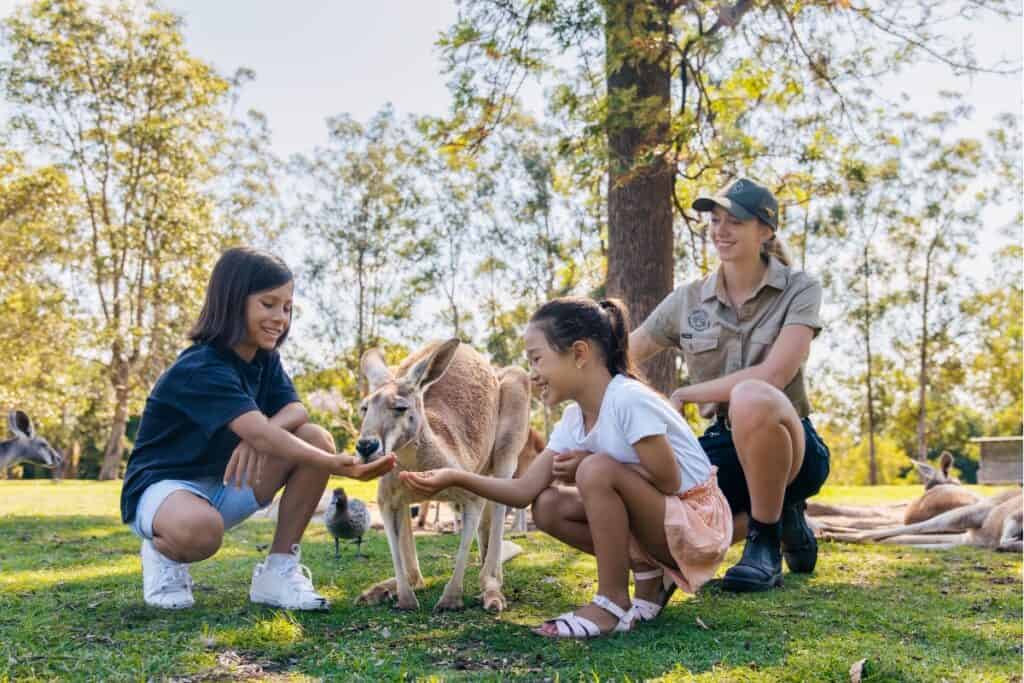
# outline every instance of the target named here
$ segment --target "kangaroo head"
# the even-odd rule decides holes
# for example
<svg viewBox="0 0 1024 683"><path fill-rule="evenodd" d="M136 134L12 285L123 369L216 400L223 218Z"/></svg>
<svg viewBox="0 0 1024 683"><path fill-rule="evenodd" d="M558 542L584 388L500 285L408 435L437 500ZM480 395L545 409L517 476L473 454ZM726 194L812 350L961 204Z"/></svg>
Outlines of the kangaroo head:
<svg viewBox="0 0 1024 683"><path fill-rule="evenodd" d="M50 445L46 439L37 435L30 417L24 412L20 410L11 410L8 416L8 426L14 438L4 442L8 449L13 449L13 458L9 460L9 465L19 461L38 464L51 469L58 467L63 463L63 457Z"/></svg>
<svg viewBox="0 0 1024 683"><path fill-rule="evenodd" d="M381 353L375 349L368 350L361 359L361 371L368 383L369 393L360 404L362 421L356 449L365 462L370 462L402 448L417 438L425 422L423 396L426 390L444 375L460 343L457 338L441 343L427 355L407 369L403 376L395 378L386 364Z"/></svg>
<svg viewBox="0 0 1024 683"><path fill-rule="evenodd" d="M943 451L939 459L939 468L937 469L931 465L925 462L913 460L926 491L936 486L947 484L953 484L958 485L961 483L956 477L950 476L949 472L953 462L953 456L947 451Z"/></svg>

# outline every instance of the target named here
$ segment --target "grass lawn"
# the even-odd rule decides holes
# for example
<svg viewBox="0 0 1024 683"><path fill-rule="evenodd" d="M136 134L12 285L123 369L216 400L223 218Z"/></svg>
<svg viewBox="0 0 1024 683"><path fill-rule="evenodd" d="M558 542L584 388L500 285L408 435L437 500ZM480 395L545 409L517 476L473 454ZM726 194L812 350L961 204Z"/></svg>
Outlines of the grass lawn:
<svg viewBox="0 0 1024 683"><path fill-rule="evenodd" d="M785 589L766 594L735 596L710 587L694 597L677 597L658 623L628 634L589 642L552 642L531 635L526 627L590 599L597 583L593 561L538 533L515 539L527 552L506 565L506 593L511 609L497 616L482 611L476 598L476 566L467 571L467 610L457 614L431 614L452 566L456 536L420 537L417 548L428 585L420 594L421 610L410 614L383 607L355 607L352 600L369 584L391 574L386 538L375 531L365 545L370 561L333 560L333 545L320 525L310 529L303 546L303 560L334 607L327 613L289 613L256 607L247 601L251 570L271 536L272 523L255 519L230 532L217 557L193 567L197 604L193 610L172 613L146 608L142 601L138 541L118 520L119 482L0 481L0 680L151 680L481 680L848 681L851 664L866 658L864 681L1021 681L1021 557L970 550L930 551L823 543L817 572L811 577L787 575ZM842 503L895 502L919 495L917 487L837 487L824 491L820 499ZM351 495L373 498L374 485L344 482ZM727 559L731 565L741 552L737 545Z"/></svg>

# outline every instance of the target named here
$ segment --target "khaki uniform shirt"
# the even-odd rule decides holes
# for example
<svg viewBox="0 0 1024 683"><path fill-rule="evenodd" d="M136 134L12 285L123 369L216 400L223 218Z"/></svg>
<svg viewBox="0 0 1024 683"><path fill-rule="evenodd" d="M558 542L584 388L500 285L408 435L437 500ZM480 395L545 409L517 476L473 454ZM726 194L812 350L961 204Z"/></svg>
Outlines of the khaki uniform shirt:
<svg viewBox="0 0 1024 683"><path fill-rule="evenodd" d="M691 383L710 381L763 362L785 325L802 325L812 328L816 337L822 326L819 316L823 289L818 281L802 271L795 271L772 256L764 278L750 298L737 310L732 307L718 272L678 288L662 301L640 327L660 345L682 350ZM802 364L796 375L784 390L800 417L806 417L810 412L804 377L804 369ZM726 414L728 404L719 404L718 414Z"/></svg>

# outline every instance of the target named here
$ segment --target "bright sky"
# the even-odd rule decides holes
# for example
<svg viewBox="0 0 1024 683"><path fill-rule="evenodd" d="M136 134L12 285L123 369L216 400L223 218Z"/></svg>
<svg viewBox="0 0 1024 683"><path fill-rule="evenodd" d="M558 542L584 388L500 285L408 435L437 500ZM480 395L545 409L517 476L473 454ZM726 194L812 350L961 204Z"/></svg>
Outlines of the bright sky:
<svg viewBox="0 0 1024 683"><path fill-rule="evenodd" d="M227 74L242 66L255 70L257 80L245 86L241 106L265 112L272 128L274 149L281 158L309 150L326 140L324 119L344 111L363 122L390 101L400 114L444 114L450 104L435 43L439 34L456 19L455 0L393 0L383 3L346 1L276 0L164 0L164 5L184 16L186 40L193 52ZM882 87L893 100L903 90L911 96L909 105L926 112L937 106L936 91L951 88L965 92L976 107L974 121L962 132L981 136L1000 111L1021 112L1022 78L979 75L968 78L954 78L946 67L923 64L889 78ZM971 32L981 64L1002 57L1021 65L1022 23L988 19L962 24ZM982 251L992 250L996 226L1007 221L1004 212L991 221L993 236L982 236ZM526 93L528 107L542 109L542 93L535 87ZM6 16L19 2L0 0L0 16ZM987 268L985 254L979 254L979 268Z"/></svg>

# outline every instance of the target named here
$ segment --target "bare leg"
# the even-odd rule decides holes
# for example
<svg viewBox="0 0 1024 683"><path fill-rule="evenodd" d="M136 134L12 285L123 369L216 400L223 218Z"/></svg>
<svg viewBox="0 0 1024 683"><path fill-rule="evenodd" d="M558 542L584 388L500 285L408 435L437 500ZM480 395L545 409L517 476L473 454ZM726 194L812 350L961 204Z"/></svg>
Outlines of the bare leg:
<svg viewBox="0 0 1024 683"><path fill-rule="evenodd" d="M665 496L634 470L603 454L594 454L585 459L578 469L576 478L586 513L598 566L598 592L625 609L630 606L628 579L630 560L628 550L631 532L649 553L660 562L670 566L675 566L664 532ZM616 620L613 615L593 605L587 605L577 610L576 614L591 620L604 632L615 626Z"/></svg>
<svg viewBox="0 0 1024 683"><path fill-rule="evenodd" d="M269 502L281 487L285 488L278 510L278 519L273 541L270 549L270 553L290 553L293 545L299 543L326 487L329 474L320 470L304 467L298 467L283 459L270 457L264 465L261 481L253 487L256 498L262 506ZM324 429L310 422L299 427L295 432L295 436L323 450L335 452L333 437Z"/></svg>
<svg viewBox="0 0 1024 683"><path fill-rule="evenodd" d="M767 383L756 380L748 380L735 385L730 397L729 417L734 441L750 494L752 517L760 522L771 523L780 519L786 486L795 479L803 463L805 439L800 419L785 394Z"/></svg>
<svg viewBox="0 0 1024 683"><path fill-rule="evenodd" d="M169 495L159 507L153 521L153 546L164 556L175 561L185 563L197 562L208 558L215 554L222 543L224 530L223 519L218 511L206 500L187 491L179 490Z"/></svg>

